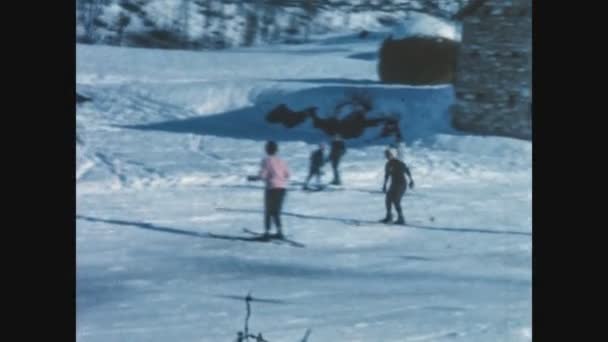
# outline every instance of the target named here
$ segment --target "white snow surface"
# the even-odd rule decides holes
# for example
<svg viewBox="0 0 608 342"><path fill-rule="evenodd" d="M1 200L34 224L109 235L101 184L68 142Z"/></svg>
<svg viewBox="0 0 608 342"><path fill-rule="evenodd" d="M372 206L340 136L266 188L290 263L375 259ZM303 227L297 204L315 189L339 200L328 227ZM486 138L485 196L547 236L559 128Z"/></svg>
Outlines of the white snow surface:
<svg viewBox="0 0 608 342"><path fill-rule="evenodd" d="M377 82L375 58L380 39L359 41L351 37L332 37L304 45L203 52L152 50L77 45L77 91L94 100L77 106L77 260L77 341L234 341L245 320L245 303L226 296L245 296L250 290L254 297L282 301L278 303L253 302L250 331L272 341L299 341L309 327L312 331L308 341L531 341L531 142L506 138L471 136L450 129L448 108L454 98L451 86L424 87L388 86ZM309 154L324 137L308 123L291 129L265 123L264 114L281 102L296 110L315 105L323 116L347 94L359 89L372 95L377 116L390 111L400 116L406 139L405 160L411 168L416 185L402 200L408 227L368 223L354 224L351 220L376 221L384 216L382 185L385 141L367 142L377 131L347 143L348 151L341 165L344 188L312 193L301 191L297 182L306 178ZM257 173L266 139L275 139L293 174L284 207L283 222L286 234L307 248L216 238L220 236L243 236L242 227L263 231L263 184L247 182L244 176ZM326 165L324 181L330 181L331 169Z"/></svg>
<svg viewBox="0 0 608 342"><path fill-rule="evenodd" d="M457 41L461 41L461 24L443 19L420 13L413 13L409 18L401 21L393 31L393 39L403 39L412 36L428 36L445 38Z"/></svg>

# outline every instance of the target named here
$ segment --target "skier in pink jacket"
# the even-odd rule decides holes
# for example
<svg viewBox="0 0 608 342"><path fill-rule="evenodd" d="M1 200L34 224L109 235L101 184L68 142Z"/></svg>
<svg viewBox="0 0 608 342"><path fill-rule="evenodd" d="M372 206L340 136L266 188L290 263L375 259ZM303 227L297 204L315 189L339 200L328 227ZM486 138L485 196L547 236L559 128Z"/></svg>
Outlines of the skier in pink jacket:
<svg viewBox="0 0 608 342"><path fill-rule="evenodd" d="M273 220L277 230L276 238L283 238L282 226L280 217L282 206L286 193L287 182L290 175L289 170L286 163L276 155L278 147L275 141L270 141L266 143L265 148L267 155L262 161L260 171L257 176L248 178L251 180L264 180L266 184L264 199L265 203L265 214L264 218L265 228L265 235L269 236L271 225L271 219Z"/></svg>

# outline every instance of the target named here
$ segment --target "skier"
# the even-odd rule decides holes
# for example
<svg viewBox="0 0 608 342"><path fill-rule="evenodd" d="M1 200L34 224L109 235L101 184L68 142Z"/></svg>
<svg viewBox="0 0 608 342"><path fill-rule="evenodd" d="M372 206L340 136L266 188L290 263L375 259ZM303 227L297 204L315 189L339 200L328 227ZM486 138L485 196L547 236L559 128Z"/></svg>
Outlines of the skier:
<svg viewBox="0 0 608 342"><path fill-rule="evenodd" d="M345 142L340 138L340 136L336 134L333 139L329 156L329 161L331 161L333 172L333 179L331 184L336 185L341 185L341 181L338 168L341 159L346 152Z"/></svg>
<svg viewBox="0 0 608 342"><path fill-rule="evenodd" d="M263 180L267 183L264 196L265 206L265 214L264 218L265 230L264 237L270 237L271 219L273 220L277 230L276 238L284 238L280 217L282 206L286 193L286 186L290 173L287 164L276 155L278 148L277 144L273 141L266 142L265 149L267 156L261 161L261 168L258 175L248 177L249 180Z"/></svg>
<svg viewBox="0 0 608 342"><path fill-rule="evenodd" d="M379 221L383 223L392 223L392 215L391 211L393 205L398 213L398 219L393 223L398 224L405 224L405 222L400 203L408 185L412 189L414 186L414 182L409 169L404 162L397 159L397 152L395 148L390 148L385 151L385 155L388 160L385 167L385 174L384 183L382 191L386 194L385 198L386 212L386 217ZM391 178L391 182L387 192L387 182L389 178ZM406 174L409 180L409 184L407 184L404 174Z"/></svg>
<svg viewBox="0 0 608 342"><path fill-rule="evenodd" d="M321 168L325 161L324 157L325 145L324 143L319 143L319 148L312 152L310 159L310 164L309 173L305 183L303 189L307 190L309 189L308 185L310 180L313 176L316 176L317 186L320 187L321 185Z"/></svg>

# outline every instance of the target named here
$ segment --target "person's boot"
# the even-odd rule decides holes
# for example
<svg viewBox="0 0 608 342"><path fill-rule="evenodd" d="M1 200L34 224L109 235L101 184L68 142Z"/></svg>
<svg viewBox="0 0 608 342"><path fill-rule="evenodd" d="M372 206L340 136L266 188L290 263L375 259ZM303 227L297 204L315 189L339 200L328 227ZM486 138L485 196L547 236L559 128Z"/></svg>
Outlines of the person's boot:
<svg viewBox="0 0 608 342"><path fill-rule="evenodd" d="M394 224L402 225L405 225L406 224L403 216L401 214L396 221L395 220Z"/></svg>
<svg viewBox="0 0 608 342"><path fill-rule="evenodd" d="M385 223L391 223L392 221L392 216L391 214L387 214L387 216L383 219L378 222Z"/></svg>
<svg viewBox="0 0 608 342"><path fill-rule="evenodd" d="M279 239L283 239L284 237L282 230L279 229L277 233L274 236L274 237Z"/></svg>

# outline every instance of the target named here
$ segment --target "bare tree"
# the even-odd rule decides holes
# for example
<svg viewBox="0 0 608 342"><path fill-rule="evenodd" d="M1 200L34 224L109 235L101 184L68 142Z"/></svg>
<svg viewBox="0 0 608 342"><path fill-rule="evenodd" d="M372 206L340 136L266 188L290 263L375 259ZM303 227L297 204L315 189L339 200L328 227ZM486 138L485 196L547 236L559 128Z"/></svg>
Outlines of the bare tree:
<svg viewBox="0 0 608 342"><path fill-rule="evenodd" d="M213 14L214 16L213 7L213 0L206 0L204 4L204 8L203 13L202 13L205 19L204 20L204 29L207 30L211 27L212 20Z"/></svg>
<svg viewBox="0 0 608 342"><path fill-rule="evenodd" d="M103 12L103 8L108 2L108 0L79 0L77 4L77 9L80 9L80 16L84 30L84 38L85 42L92 43L97 39L96 31L98 24L99 19Z"/></svg>
<svg viewBox="0 0 608 342"><path fill-rule="evenodd" d="M263 4L262 13L261 24L259 28L260 33L260 37L262 41L269 41L271 37L270 38L271 31L274 25L275 25L277 4L272 1L268 1Z"/></svg>
<svg viewBox="0 0 608 342"><path fill-rule="evenodd" d="M212 20L214 16L214 10L213 6L214 2L213 0L198 0L194 2L198 7L198 13L203 17L202 26L202 34L201 38L202 42L202 45L206 45L207 42L210 37L210 30L212 26Z"/></svg>
<svg viewBox="0 0 608 342"><path fill-rule="evenodd" d="M184 42L189 42L189 34L190 28L189 30L190 18L190 0L181 0L178 9L178 13L176 23L176 30L179 34Z"/></svg>
<svg viewBox="0 0 608 342"><path fill-rule="evenodd" d="M442 18L451 18L453 15L466 6L473 0L410 0L400 4L400 8L408 12L418 12L427 14Z"/></svg>
<svg viewBox="0 0 608 342"><path fill-rule="evenodd" d="M243 46L250 46L254 44L256 39L257 34L259 25L259 21L257 12L256 7L257 2L252 5L254 6L249 6L246 10L245 19L245 23L243 41Z"/></svg>
<svg viewBox="0 0 608 342"><path fill-rule="evenodd" d="M310 36L310 30L311 24L318 11L319 0L305 0L301 3L305 13L304 22L305 20L304 37L305 41L308 41Z"/></svg>
<svg viewBox="0 0 608 342"><path fill-rule="evenodd" d="M268 42L277 41L286 33L292 39L308 41L313 31L312 23L320 11L328 8L343 9L344 26L350 26L351 13L375 9L392 13L399 12L403 13L420 12L444 18L454 19L453 15L466 6L480 0L364 0L355 5L350 1L304 0L179 0L175 12L171 13L163 30L170 32L179 44L192 42L190 27L192 23L193 10L202 16L202 35L195 39L200 40L199 46L207 47L211 46L222 47L227 44L225 33L230 19L225 12L226 4L236 4L239 15L245 22L242 34L242 44L248 46L260 41ZM121 45L126 31L136 13L149 22L142 7L153 0L77 0L77 18L79 25L79 41L93 43L99 41L100 27L112 30L115 35L111 41ZM106 23L102 17L105 6L112 2L119 3L126 11ZM283 25L278 16L279 11L287 16L287 20Z"/></svg>
<svg viewBox="0 0 608 342"><path fill-rule="evenodd" d="M218 48L223 48L227 45L225 33L227 28L226 22L225 5L225 1L220 1L217 14L218 26L216 31L214 31L215 41L215 46Z"/></svg>
<svg viewBox="0 0 608 342"><path fill-rule="evenodd" d="M125 29L129 25L131 20L129 16L123 11L121 11L116 21L116 32L117 36L116 39L117 45L122 45L123 38Z"/></svg>

